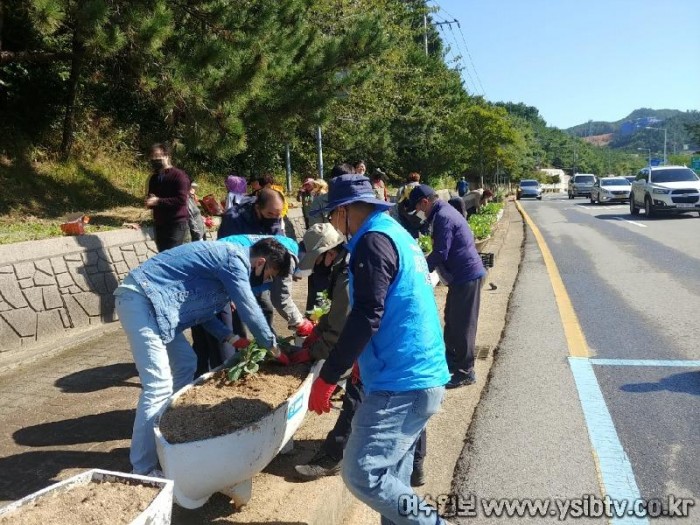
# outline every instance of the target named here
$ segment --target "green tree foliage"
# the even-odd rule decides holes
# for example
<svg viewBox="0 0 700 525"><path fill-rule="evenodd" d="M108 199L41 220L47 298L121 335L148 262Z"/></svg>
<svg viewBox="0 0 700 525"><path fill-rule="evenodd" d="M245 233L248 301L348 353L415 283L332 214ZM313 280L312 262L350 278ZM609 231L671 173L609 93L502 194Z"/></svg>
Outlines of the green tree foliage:
<svg viewBox="0 0 700 525"><path fill-rule="evenodd" d="M684 126L686 131L690 137L693 145L694 145L695 149L700 149L700 122L696 123L685 123Z"/></svg>
<svg viewBox="0 0 700 525"><path fill-rule="evenodd" d="M247 176L264 172L283 173L285 144L290 145L294 170L303 176L316 174L316 128L321 125L326 168L340 161L365 159L370 171L380 166L398 184L409 172L418 171L430 182L466 173L490 183L508 176L512 181L530 175L539 167L560 167L575 171L614 172L643 159L594 147L547 125L536 108L516 103L491 104L467 91L458 71L445 62L447 52L431 19L432 6L425 0L140 0L5 0L0 6L0 111L5 116L0 125L0 149L23 142L54 152L82 156L101 147L143 151L152 141L171 140L177 145L179 163L190 172L236 170Z"/></svg>
<svg viewBox="0 0 700 525"><path fill-rule="evenodd" d="M314 3L310 0L232 2L228 0L173 1L147 0L140 2L93 0L32 0L24 11L23 20L33 38L17 39L17 52L5 54L4 64L40 63L39 56L61 58L66 64L58 76L64 83L57 97L65 109L61 150L70 152L81 85L86 93L84 101L93 100L93 108L83 104L84 116L94 110L137 125L143 122L152 134L181 141L192 159L222 160L247 150L247 128L263 127L271 133L294 133L296 124L314 119L341 88L361 81L361 69L353 66L378 52L384 46L378 22L366 14L333 34L324 34L308 14ZM4 66L3 76L11 74Z"/></svg>

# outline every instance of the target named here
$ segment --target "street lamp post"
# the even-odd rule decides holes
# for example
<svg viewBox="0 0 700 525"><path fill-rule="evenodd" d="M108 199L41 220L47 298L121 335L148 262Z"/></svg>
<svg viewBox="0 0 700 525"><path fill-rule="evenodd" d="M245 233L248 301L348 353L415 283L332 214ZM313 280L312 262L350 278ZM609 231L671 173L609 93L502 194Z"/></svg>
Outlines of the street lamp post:
<svg viewBox="0 0 700 525"><path fill-rule="evenodd" d="M648 151L648 164L650 168L651 166L651 149L649 148L637 148L638 151Z"/></svg>
<svg viewBox="0 0 700 525"><path fill-rule="evenodd" d="M666 128L645 127L645 129L664 131L664 141L663 160L663 164L666 165L667 161L667 128Z"/></svg>

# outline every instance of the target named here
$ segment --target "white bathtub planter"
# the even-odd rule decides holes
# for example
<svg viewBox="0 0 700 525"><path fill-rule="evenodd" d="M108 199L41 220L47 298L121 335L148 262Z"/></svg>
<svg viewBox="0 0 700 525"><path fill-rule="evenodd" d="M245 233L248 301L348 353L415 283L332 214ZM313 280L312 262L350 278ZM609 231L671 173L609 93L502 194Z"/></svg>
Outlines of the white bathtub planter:
<svg viewBox="0 0 700 525"><path fill-rule="evenodd" d="M92 482L104 482L145 485L161 489L146 509L130 522L130 525L169 525L171 521L173 494L173 482L169 480L138 475L110 471L99 469L92 469L59 482L16 501L0 509L0 518L31 504L40 498L68 491L76 487L86 485Z"/></svg>
<svg viewBox="0 0 700 525"><path fill-rule="evenodd" d="M301 424L307 411L311 386L320 369L322 362L315 364L297 391L284 403L258 421L225 435L186 443L169 444L160 431L160 419L172 402L189 389L211 377L216 372L210 372L174 394L156 419L155 431L157 452L165 477L174 481L174 500L181 506L188 509L200 508L215 492L221 492L231 497L236 507L241 507L250 500L252 493L252 478L266 467L279 452L291 448L291 439Z"/></svg>

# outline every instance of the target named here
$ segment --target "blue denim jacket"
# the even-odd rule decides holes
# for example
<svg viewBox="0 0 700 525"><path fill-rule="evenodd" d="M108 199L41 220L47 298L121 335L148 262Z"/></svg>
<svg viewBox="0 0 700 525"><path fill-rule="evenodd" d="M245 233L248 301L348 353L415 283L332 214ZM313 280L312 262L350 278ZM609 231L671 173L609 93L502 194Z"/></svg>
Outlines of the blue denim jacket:
<svg viewBox="0 0 700 525"><path fill-rule="evenodd" d="M163 342L168 343L179 333L196 324L203 324L206 329L222 342L232 331L214 316L221 312L232 300L242 320L250 330L260 346L270 348L276 345L275 338L251 290L249 281L251 268L248 249L229 243L215 241L211 242L193 242L161 252L134 269L129 275L141 288L152 303Z"/></svg>

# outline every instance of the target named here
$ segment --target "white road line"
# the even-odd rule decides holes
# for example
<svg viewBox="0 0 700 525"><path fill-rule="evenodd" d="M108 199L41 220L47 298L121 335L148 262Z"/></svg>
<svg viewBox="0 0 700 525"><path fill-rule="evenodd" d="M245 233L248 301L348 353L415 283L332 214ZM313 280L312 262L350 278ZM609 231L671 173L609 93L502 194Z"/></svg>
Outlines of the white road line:
<svg viewBox="0 0 700 525"><path fill-rule="evenodd" d="M700 360L660 360L618 359L612 359L594 358L590 360L593 365L608 366L634 366L657 367L696 367L700 368Z"/></svg>
<svg viewBox="0 0 700 525"><path fill-rule="evenodd" d="M629 504L641 498L640 493L629 458L624 450L592 367L591 360L585 358L569 357L569 362L575 381L588 429L589 437L597 458L598 464L606 495L617 500L626 500ZM614 518L609 522L613 525L633 524L640 525L649 525L649 520L645 518L636 518L632 516Z"/></svg>
<svg viewBox="0 0 700 525"><path fill-rule="evenodd" d="M613 217L613 219L629 223L639 227L646 228L647 228L647 225L634 221L632 221L625 219L621 217Z"/></svg>

